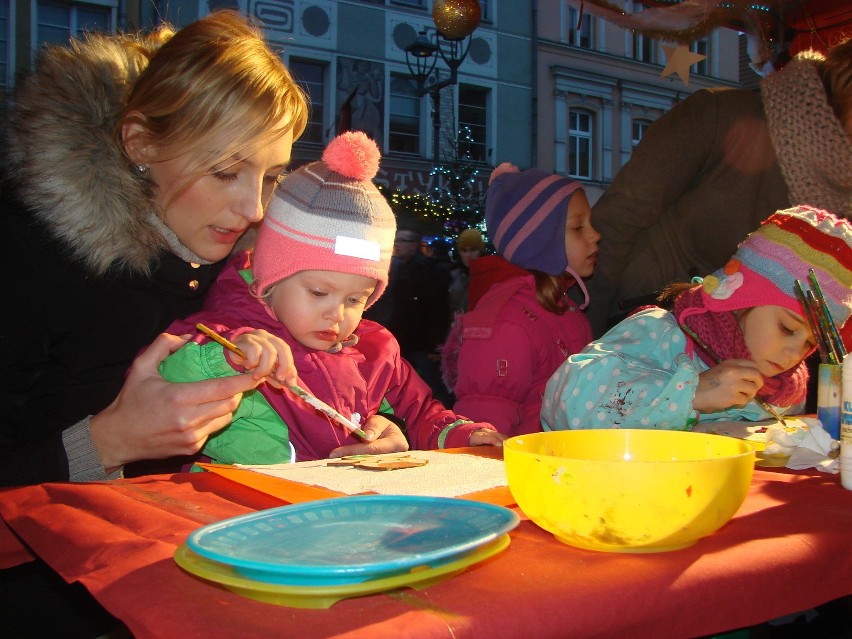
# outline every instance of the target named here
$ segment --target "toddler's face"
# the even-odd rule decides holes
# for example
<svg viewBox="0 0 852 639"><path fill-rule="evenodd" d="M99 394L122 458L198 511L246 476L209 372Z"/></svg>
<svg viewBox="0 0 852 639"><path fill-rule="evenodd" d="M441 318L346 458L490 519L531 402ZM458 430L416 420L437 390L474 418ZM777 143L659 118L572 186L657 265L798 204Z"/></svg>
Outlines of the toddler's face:
<svg viewBox="0 0 852 639"><path fill-rule="evenodd" d="M591 218L592 212L585 194L582 190L578 190L572 196L568 206L568 214L565 232L565 247L569 265L576 274L584 278L591 276L595 269L598 251L598 243L601 237L591 224Z"/></svg>
<svg viewBox="0 0 852 639"><path fill-rule="evenodd" d="M761 373L768 378L774 376L796 367L815 346L814 338L805 319L800 315L780 306L768 305L748 309L742 313L739 320L746 344Z"/></svg>
<svg viewBox="0 0 852 639"><path fill-rule="evenodd" d="M377 281L366 276L330 271L301 271L276 284L271 291L268 301L277 318L297 341L304 346L319 350L326 350L336 343L350 336L359 325L367 300L376 288Z"/></svg>

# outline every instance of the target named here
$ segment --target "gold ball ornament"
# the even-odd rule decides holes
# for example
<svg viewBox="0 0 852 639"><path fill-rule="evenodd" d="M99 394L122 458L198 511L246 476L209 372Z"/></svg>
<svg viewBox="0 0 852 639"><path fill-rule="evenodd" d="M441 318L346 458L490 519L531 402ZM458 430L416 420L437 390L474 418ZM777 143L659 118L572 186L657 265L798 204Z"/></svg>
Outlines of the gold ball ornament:
<svg viewBox="0 0 852 639"><path fill-rule="evenodd" d="M433 5L432 16L435 26L444 37L450 40L460 40L468 36L475 30L481 19L481 8L478 0L435 0Z"/></svg>

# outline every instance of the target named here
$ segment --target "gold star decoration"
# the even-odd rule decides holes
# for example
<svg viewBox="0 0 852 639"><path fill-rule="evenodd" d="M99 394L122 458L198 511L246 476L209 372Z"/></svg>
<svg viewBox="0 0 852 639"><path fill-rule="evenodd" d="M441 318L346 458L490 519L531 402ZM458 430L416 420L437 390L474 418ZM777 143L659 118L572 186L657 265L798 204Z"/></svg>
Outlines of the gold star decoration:
<svg viewBox="0 0 852 639"><path fill-rule="evenodd" d="M689 69L692 65L705 59L706 56L692 52L686 45L680 45L676 47L665 46L663 46L666 56L666 65L659 77L664 78L675 72L688 87L689 75Z"/></svg>

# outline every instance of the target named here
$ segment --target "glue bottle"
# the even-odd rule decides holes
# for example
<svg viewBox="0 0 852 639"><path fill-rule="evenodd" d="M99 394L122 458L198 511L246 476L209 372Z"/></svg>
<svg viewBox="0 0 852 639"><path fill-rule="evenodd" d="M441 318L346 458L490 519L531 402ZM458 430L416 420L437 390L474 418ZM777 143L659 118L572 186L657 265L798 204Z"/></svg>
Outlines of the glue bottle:
<svg viewBox="0 0 852 639"><path fill-rule="evenodd" d="M845 355L842 368L841 411L841 418L840 441L841 445L840 456L841 485L845 488L852 491L852 353Z"/></svg>

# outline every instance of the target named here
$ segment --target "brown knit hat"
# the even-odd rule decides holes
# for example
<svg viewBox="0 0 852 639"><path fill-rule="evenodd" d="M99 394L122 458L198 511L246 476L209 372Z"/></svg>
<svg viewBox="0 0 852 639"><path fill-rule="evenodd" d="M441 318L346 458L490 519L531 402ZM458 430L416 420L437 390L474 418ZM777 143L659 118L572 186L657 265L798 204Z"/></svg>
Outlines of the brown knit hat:
<svg viewBox="0 0 852 639"><path fill-rule="evenodd" d="M463 231L458 237L456 242L456 246L458 249L465 248L472 248L481 252L485 250L485 246L481 233L475 229L470 228Z"/></svg>

